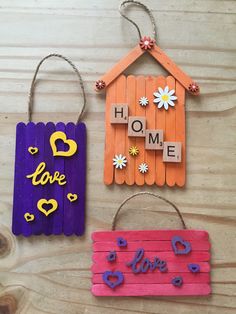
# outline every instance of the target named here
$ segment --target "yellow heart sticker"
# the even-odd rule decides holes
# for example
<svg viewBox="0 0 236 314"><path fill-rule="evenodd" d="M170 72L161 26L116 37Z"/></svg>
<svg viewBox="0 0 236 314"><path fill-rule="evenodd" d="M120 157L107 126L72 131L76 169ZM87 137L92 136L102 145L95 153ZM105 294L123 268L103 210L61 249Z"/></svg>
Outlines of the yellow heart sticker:
<svg viewBox="0 0 236 314"><path fill-rule="evenodd" d="M71 202L73 202L77 200L78 198L77 194L68 193L67 196L68 200Z"/></svg>
<svg viewBox="0 0 236 314"><path fill-rule="evenodd" d="M30 222L34 220L35 218L35 216L34 215L27 212L27 213L24 214L24 217L27 222Z"/></svg>
<svg viewBox="0 0 236 314"><path fill-rule="evenodd" d="M33 155L37 153L39 152L37 151L39 151L37 147L29 147L28 150L29 153Z"/></svg>
<svg viewBox="0 0 236 314"><path fill-rule="evenodd" d="M37 204L37 207L39 211L40 211L47 216L53 212L57 210L58 206L58 204L56 200L54 199L50 199L48 200L44 199L40 199ZM51 205L51 208L49 209L45 209L44 206L46 205Z"/></svg>
<svg viewBox="0 0 236 314"><path fill-rule="evenodd" d="M60 131L56 131L58 132L54 132L50 137L50 144L52 149L53 155L54 156L59 156L68 157L74 155L77 150L77 144L74 140L68 139L67 138L65 133ZM61 140L70 147L69 148L67 151L58 151L57 149L56 142L57 140Z"/></svg>

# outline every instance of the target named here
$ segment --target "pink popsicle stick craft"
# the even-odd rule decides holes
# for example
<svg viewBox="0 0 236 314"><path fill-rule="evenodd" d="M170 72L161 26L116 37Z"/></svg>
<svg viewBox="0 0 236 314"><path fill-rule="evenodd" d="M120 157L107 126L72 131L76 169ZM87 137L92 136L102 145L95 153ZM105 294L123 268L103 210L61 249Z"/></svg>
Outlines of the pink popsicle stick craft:
<svg viewBox="0 0 236 314"><path fill-rule="evenodd" d="M85 225L86 151L86 126L81 120L85 108L86 102L85 94L82 79L78 70L72 62L64 56L57 54L50 54L42 59L37 66L32 82L30 91L28 109L28 123L21 122L17 124L16 129L15 175L14 186L14 193L12 227L12 232L16 235L22 235L27 236L44 234L47 235L56 235L63 234L69 236L73 234L79 236L84 233ZM62 122L55 123L51 122L44 123L42 122L36 123L32 122L33 100L34 89L36 82L36 77L40 67L44 61L52 57L56 57L64 60L72 67L79 81L83 96L84 102L76 124L71 122L66 124Z"/></svg>
<svg viewBox="0 0 236 314"><path fill-rule="evenodd" d="M151 185L155 184L159 186L167 185L171 187L175 186L184 187L186 178L186 145L185 122L185 91L196 96L200 94L200 89L196 82L175 64L157 44L156 23L151 11L139 1L123 1L120 7L120 14L135 26L139 35L139 44L134 48L109 71L96 81L95 86L96 91L106 90L105 127L104 176L104 182L107 186L113 183L132 185ZM150 55L168 72L170 76L138 76L132 75L126 76L122 73L141 56L146 53ZM138 25L124 14L123 9L130 4L134 4L139 6L147 12L151 20L153 28L153 38L146 36L142 36Z"/></svg>
<svg viewBox="0 0 236 314"><path fill-rule="evenodd" d="M113 218L112 231L97 231L92 234L93 245L92 284L92 293L96 296L205 296L211 294L210 277L210 247L209 236L207 232L202 230L192 230L188 229L178 208L171 202L156 194L145 192L140 192L129 197L121 204ZM145 194L151 195L164 201L173 207L176 211L182 223L183 230L149 230L119 231L115 230L117 216L125 203L136 196Z"/></svg>

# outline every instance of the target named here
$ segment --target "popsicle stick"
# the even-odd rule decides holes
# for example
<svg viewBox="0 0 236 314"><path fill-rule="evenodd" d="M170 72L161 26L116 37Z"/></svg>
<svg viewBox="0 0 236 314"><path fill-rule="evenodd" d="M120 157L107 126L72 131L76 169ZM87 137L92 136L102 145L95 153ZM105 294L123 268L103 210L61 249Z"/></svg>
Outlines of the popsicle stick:
<svg viewBox="0 0 236 314"><path fill-rule="evenodd" d="M55 125L53 122L49 122L45 125L44 140L44 161L46 164L46 168L49 173L54 173L54 163L55 157L53 157L53 156L50 144L50 139L51 135L55 132ZM55 214L60 209L58 206L58 209L47 217L45 215L41 213L41 215L43 215L43 222L44 234L47 235L51 235L53 231L53 225L54 221L56 218ZM57 184L46 184L43 188L43 194L40 198L44 198L47 200L52 199L56 199L57 202L57 193L55 193L55 188Z"/></svg>
<svg viewBox="0 0 236 314"><path fill-rule="evenodd" d="M156 174L155 181L158 186L163 186L165 183L165 164L163 161L163 150L156 150L155 154L156 170ZM165 138L165 110L156 108L156 129L160 129L164 131L164 140ZM160 76L156 78L156 83L154 92L158 92L158 87L160 87L164 89L166 85L166 81L165 77L161 76ZM152 101L155 97L153 94L152 99Z"/></svg>
<svg viewBox="0 0 236 314"><path fill-rule="evenodd" d="M135 159L135 170L134 168L135 176L135 183L138 185L144 185L144 176L138 169L139 165L145 160L145 138L140 137L136 137L136 145L139 150L139 154L138 155ZM136 95L135 106L136 116L141 116L145 117L146 113L146 107L139 104L139 99L146 96L146 90L145 85L146 87L145 81L145 77L143 76L138 76L136 79ZM147 106L150 106L150 100L149 103Z"/></svg>
<svg viewBox="0 0 236 314"><path fill-rule="evenodd" d="M65 199L64 191L65 187L63 185L61 186L58 184L56 184L54 190L55 195L57 195L58 209L53 213L54 217L53 224L53 233L57 235L63 233L63 229L64 223L63 224L64 218L64 197ZM58 156L54 158L54 167L55 171L59 171L60 173L64 174L65 168L65 157L61 156ZM61 122L60 122L56 124L55 131L60 131L65 132L65 124ZM60 141L58 141L57 146L58 150L62 151L66 150L66 148L64 142Z"/></svg>
<svg viewBox="0 0 236 314"><path fill-rule="evenodd" d="M120 154L127 157L126 147L127 135L127 125L125 124L116 124L115 127L115 155L120 155ZM116 103L125 103L126 101L126 78L123 74L117 78L116 83ZM115 168L115 182L118 184L123 184L125 181L125 167L121 168L123 169L119 169Z"/></svg>
<svg viewBox="0 0 236 314"><path fill-rule="evenodd" d="M139 45L138 45L135 47L123 58L109 71L98 80L100 80L104 81L107 87L114 79L115 79L121 74L125 71L126 68L130 65L144 53L145 51L141 49ZM95 90L98 91L96 88L95 86Z"/></svg>
<svg viewBox="0 0 236 314"><path fill-rule="evenodd" d="M135 181L135 162L136 156L133 156L129 154L129 150L131 146L136 146L136 138L134 137L128 137L127 134L127 125L126 127L126 148L125 148L127 159L127 165L125 171L125 182L129 185L133 185ZM136 113L135 107L136 97L136 80L134 76L128 76L127 79L127 101L129 108L129 116L134 116Z"/></svg>
<svg viewBox="0 0 236 314"><path fill-rule="evenodd" d="M171 284L148 284L142 285L144 284L123 284L113 289L104 284L97 284L93 285L92 289L92 293L97 296L179 296L204 295L208 295L212 292L209 284L202 284L186 284L181 287L176 287Z"/></svg>
<svg viewBox="0 0 236 314"><path fill-rule="evenodd" d="M182 156L181 163L179 163L175 170L176 172L175 177L176 175L176 184L181 187L185 185L186 169L186 143L185 128L186 130L185 123L185 91L182 85L177 81L176 82L176 94L178 98L176 102L176 108L179 108L176 112L176 141L182 143Z"/></svg>
<svg viewBox="0 0 236 314"><path fill-rule="evenodd" d="M210 274L208 273L198 273L197 275L192 273L182 273L184 274L176 273L164 273L166 274L161 273L157 270L156 270L152 272L151 272L135 274L133 273L127 273L125 276L125 285L128 284L156 284L154 283L161 284L167 284L171 283L171 280L175 277L181 276L183 280L184 284L195 283L209 283L210 281ZM92 278L92 283L95 284L103 284L104 282L102 276L102 274L94 274Z"/></svg>
<svg viewBox="0 0 236 314"><path fill-rule="evenodd" d="M170 106L169 107L165 114L165 121L166 125L165 130L165 141L174 142L176 142L175 130L176 124L176 111L178 110L177 105L174 101L175 105L174 107ZM174 186L175 184L175 179L176 169L179 165L179 163L167 162L166 163L166 184L169 186ZM175 80L172 76L168 76L166 80L166 86L168 86L170 91L171 90L175 90Z"/></svg>
<svg viewBox="0 0 236 314"><path fill-rule="evenodd" d="M133 242L129 241L126 251L133 252L140 248L144 248L145 252L150 251L158 252L159 251L173 251L172 244L171 246L171 241L145 241L139 240L141 241L135 241ZM114 242L110 242L110 239L107 239L107 243L106 241L102 242L97 242L93 243L93 251L96 252L108 252L113 251L120 252L124 251L124 247L118 247L116 243ZM210 245L209 241L205 240L199 240L197 241L191 241L191 245L192 251L207 251L210 249Z"/></svg>
<svg viewBox="0 0 236 314"><path fill-rule="evenodd" d="M77 167L78 161L78 144L77 147L77 152L73 156L65 158L65 166L64 173L66 176L66 180L67 182L64 188L64 211L63 230L65 235L69 236L74 233L74 222L76 213L78 210L78 198L72 202L67 197L69 193L78 196L77 186L81 183L79 183L80 178L80 174ZM74 140L76 143L75 124L71 122L65 126L65 132L67 139Z"/></svg>
<svg viewBox="0 0 236 314"><path fill-rule="evenodd" d="M111 241L117 241L117 237L122 237L128 241L152 240L171 240L175 236L179 236L186 240L208 240L209 238L208 232L200 230L130 230L126 231L100 231L92 233L92 237L93 241L99 242L103 242L108 239Z"/></svg>
<svg viewBox="0 0 236 314"><path fill-rule="evenodd" d="M15 164L14 187L14 196L13 205L12 228L12 232L16 235L20 235L23 231L23 225L25 224L24 217L25 212L24 203L24 185L22 184L22 180L25 176L25 167L26 159L23 157L27 154L26 139L26 126L23 122L19 122L16 127L16 137L15 160Z"/></svg>
<svg viewBox="0 0 236 314"><path fill-rule="evenodd" d="M34 187L34 192L32 198L32 211L35 217L35 221L32 224L32 234L37 235L43 234L44 232L44 228L43 221L45 217L44 218L42 214L37 208L37 204L39 199L43 198L43 194L44 188L42 185L37 185L39 186ZM45 128L45 124L41 122L40 122L35 125L36 133L35 141L34 145L39 149L38 153L34 155L33 162L33 167L35 170L40 163L45 161L44 156L45 156L44 151L44 146Z"/></svg>
<svg viewBox="0 0 236 314"><path fill-rule="evenodd" d="M144 175L146 184L151 185L155 183L156 172L155 155L155 150L145 150L145 163L147 163L148 167L148 171ZM156 111L156 107L151 101L150 103L146 108L146 119L147 123L146 128L149 129L155 129L156 127L156 115L155 117ZM150 76L149 76L147 77L146 78L146 96L149 100L153 99L153 92L155 89L155 78Z"/></svg>
<svg viewBox="0 0 236 314"><path fill-rule="evenodd" d="M189 91L189 85L194 82L193 81L190 77L179 68L158 46L154 45L153 49L147 51L165 68L165 69ZM193 93L194 95L198 95L200 93Z"/></svg>
<svg viewBox="0 0 236 314"><path fill-rule="evenodd" d="M26 140L26 145L24 155L22 158L25 158L25 175L22 179L21 185L22 183L24 186L24 204L23 202L24 213L29 212L31 213L32 209L33 201L33 195L34 185L33 187L32 182L30 179L26 178L26 175L31 174L36 170L33 167L33 161L34 155L32 155L28 152L28 148L35 145L35 125L33 122L29 122L26 127L26 134L25 132ZM24 219L23 220L23 235L26 236L30 236L32 233L32 223L28 222Z"/></svg>
<svg viewBox="0 0 236 314"><path fill-rule="evenodd" d="M78 147L78 157L76 167L76 171L73 178L75 185L74 184L75 191L78 195L78 204L74 203L75 208L74 223L74 231L76 235L80 235L84 234L85 226L85 218L86 196L86 140L86 125L81 121L76 127L76 136Z"/></svg>
<svg viewBox="0 0 236 314"><path fill-rule="evenodd" d="M168 262L168 273L173 273L177 272L182 273L189 273L188 264L184 262L175 263L171 262ZM125 266L127 265L123 262L120 263L118 262L115 263L110 265L109 268L110 269L114 271L117 269L122 272L125 273L133 273L132 268ZM92 272L95 274L100 273L100 274L105 272L108 268L108 264L105 262L101 263L94 263L91 268ZM210 272L210 264L207 262L198 262L198 264L200 268L201 273L206 273Z"/></svg>
<svg viewBox="0 0 236 314"><path fill-rule="evenodd" d="M113 160L115 153L115 146L114 148L115 140L115 126L111 124L110 120L110 116L111 104L116 102L116 81L115 81L112 83L107 87L105 116L105 132L106 136L105 138L104 159L104 182L107 186L108 185L112 184L114 176L114 171Z"/></svg>
<svg viewBox="0 0 236 314"><path fill-rule="evenodd" d="M165 261L174 262L178 263L179 262L193 263L194 262L203 262L208 261L210 260L210 256L209 252L205 251L194 251L196 252L191 252L185 255L175 255L174 252L158 252L158 256L156 252L145 252L145 257L150 259L154 259L156 256L161 259ZM118 253L117 254L117 259L116 257L117 262L127 262L133 260L134 256L134 252L120 252ZM104 263L111 264L106 260L107 254L108 253L104 252L95 252L92 257L94 262L97 263Z"/></svg>

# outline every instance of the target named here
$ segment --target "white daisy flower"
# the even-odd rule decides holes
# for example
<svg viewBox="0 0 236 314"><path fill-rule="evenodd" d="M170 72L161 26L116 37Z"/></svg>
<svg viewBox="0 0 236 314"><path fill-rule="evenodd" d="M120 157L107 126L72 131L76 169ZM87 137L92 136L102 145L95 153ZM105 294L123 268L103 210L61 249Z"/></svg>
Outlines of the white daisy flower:
<svg viewBox="0 0 236 314"><path fill-rule="evenodd" d="M169 88L167 85L164 90L160 87L158 88L158 92L155 92L154 95L156 97L153 102L158 104L158 108L162 108L164 105L165 110L168 110L169 105L170 106L174 107L175 105L173 101L177 99L177 97L173 95L175 92L175 90L169 90Z"/></svg>
<svg viewBox="0 0 236 314"><path fill-rule="evenodd" d="M116 168L117 169L123 169L121 168L126 167L126 163L127 163L126 157L121 154L117 155L116 154L114 158L113 159L113 164Z"/></svg>
<svg viewBox="0 0 236 314"><path fill-rule="evenodd" d="M145 163L141 163L138 168L141 174L142 172L143 174L147 172L148 170L148 165Z"/></svg>
<svg viewBox="0 0 236 314"><path fill-rule="evenodd" d="M142 106L147 106L149 102L148 98L143 96L143 98L142 96L139 100L139 104Z"/></svg>

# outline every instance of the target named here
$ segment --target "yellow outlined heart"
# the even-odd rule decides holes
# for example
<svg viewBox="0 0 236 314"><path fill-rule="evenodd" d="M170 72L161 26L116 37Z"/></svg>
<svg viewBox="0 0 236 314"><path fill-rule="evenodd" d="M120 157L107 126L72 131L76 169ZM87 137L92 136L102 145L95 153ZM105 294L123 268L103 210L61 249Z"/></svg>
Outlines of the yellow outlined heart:
<svg viewBox="0 0 236 314"><path fill-rule="evenodd" d="M53 152L53 156L59 156L68 157L74 155L77 150L77 144L74 140L68 139L67 138L65 133L60 131L55 131L50 137L50 144ZM57 140L61 140L70 147L69 148L67 151L58 151L56 146L56 142Z"/></svg>
<svg viewBox="0 0 236 314"><path fill-rule="evenodd" d="M68 192L67 197L70 202L73 202L77 200L78 199L78 195L76 194L69 193Z"/></svg>
<svg viewBox="0 0 236 314"><path fill-rule="evenodd" d="M29 147L28 150L29 153L33 155L37 153L39 152L37 151L39 151L37 147Z"/></svg>
<svg viewBox="0 0 236 314"><path fill-rule="evenodd" d="M37 207L39 211L40 211L47 216L53 212L57 210L58 206L58 204L56 200L54 199L50 199L48 200L44 199L40 199L37 204ZM48 205L49 203L52 207L48 210L44 209L43 206L44 205Z"/></svg>
<svg viewBox="0 0 236 314"><path fill-rule="evenodd" d="M34 220L35 218L34 214L31 214L27 212L27 213L24 214L24 217L27 222L30 222Z"/></svg>

